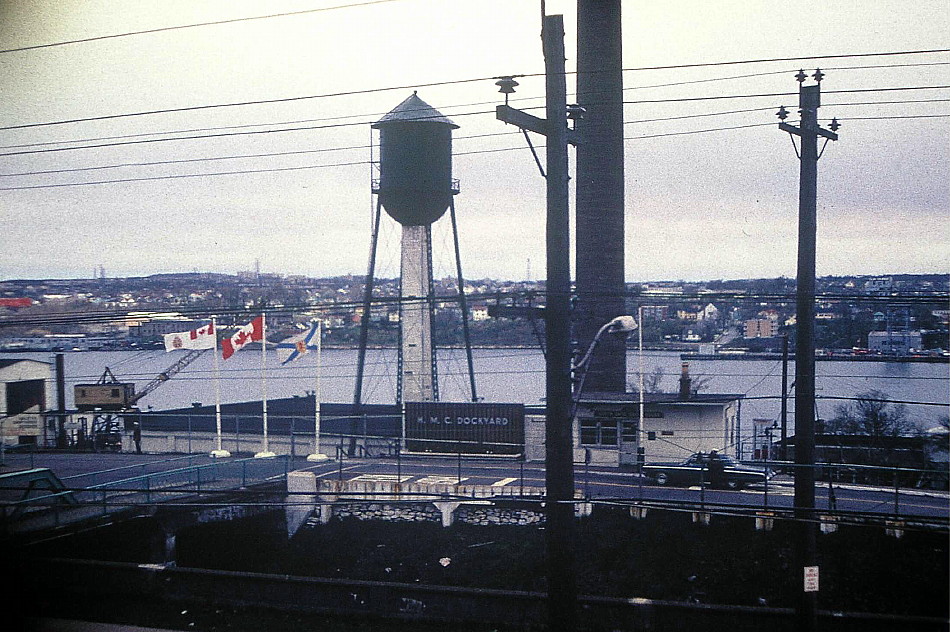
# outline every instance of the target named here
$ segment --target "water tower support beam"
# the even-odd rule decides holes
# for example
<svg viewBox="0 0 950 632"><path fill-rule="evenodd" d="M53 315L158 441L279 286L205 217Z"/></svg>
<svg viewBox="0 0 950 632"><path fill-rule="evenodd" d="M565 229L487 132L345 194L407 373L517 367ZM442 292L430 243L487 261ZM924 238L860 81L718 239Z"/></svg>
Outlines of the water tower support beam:
<svg viewBox="0 0 950 632"><path fill-rule="evenodd" d="M361 405L363 380L365 367L365 359L368 336L369 324L373 290L380 221L382 206L378 199L376 209L371 239L371 246L367 273L364 285L364 290L360 330L357 371L353 403L357 410Z"/></svg>
<svg viewBox="0 0 950 632"><path fill-rule="evenodd" d="M474 369L469 322L469 313L464 290L464 282L462 270L454 197L450 204L450 217L452 225L456 263L459 300L462 315L463 331L470 382L471 396L471 401L478 402Z"/></svg>

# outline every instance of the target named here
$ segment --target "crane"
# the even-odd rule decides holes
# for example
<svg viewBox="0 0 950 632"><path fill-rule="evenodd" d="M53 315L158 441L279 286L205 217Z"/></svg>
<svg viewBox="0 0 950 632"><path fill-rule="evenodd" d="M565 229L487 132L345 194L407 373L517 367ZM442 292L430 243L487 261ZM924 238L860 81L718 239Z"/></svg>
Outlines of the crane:
<svg viewBox="0 0 950 632"><path fill-rule="evenodd" d="M153 378L137 394L133 382L120 382L108 366L95 384L77 384L74 389L74 401L78 411L92 413L91 425L87 427L87 418L81 417L76 446L82 448L90 447L95 450L119 451L121 447L120 418L122 412L130 412L138 401L151 393L204 354L208 349L191 350Z"/></svg>

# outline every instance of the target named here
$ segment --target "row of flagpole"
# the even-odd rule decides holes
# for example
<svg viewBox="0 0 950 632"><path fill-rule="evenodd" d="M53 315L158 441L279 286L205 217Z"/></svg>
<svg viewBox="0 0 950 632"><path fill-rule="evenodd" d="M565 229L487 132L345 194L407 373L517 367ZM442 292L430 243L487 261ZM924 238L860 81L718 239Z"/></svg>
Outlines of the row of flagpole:
<svg viewBox="0 0 950 632"><path fill-rule="evenodd" d="M216 445L210 456L219 458L232 456L222 444L221 392L220 385L220 362L218 356L218 342L216 318L212 317L211 324L186 332L166 334L164 338L166 352L182 349L214 349ZM312 323L309 330L278 343L276 348L281 364L287 364L312 351L316 351L316 363L314 452L307 457L309 461L321 461L327 458L320 450L320 388L322 364L322 323L318 320ZM268 431L266 314L262 314L221 342L222 356L225 360L251 342L261 342L261 370L263 443L262 450L255 457L264 458L277 456L270 450Z"/></svg>

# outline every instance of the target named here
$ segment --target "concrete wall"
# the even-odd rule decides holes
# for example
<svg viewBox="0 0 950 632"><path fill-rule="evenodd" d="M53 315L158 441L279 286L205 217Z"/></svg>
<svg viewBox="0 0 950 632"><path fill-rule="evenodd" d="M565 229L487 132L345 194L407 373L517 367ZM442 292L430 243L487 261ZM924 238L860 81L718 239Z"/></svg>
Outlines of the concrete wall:
<svg viewBox="0 0 950 632"><path fill-rule="evenodd" d="M441 522L446 528L457 521L482 525L522 525L537 524L544 521L543 510L533 507L496 506L490 498L521 496L543 496L543 488L513 486L467 485L404 483L393 481L343 481L316 477L315 473L307 471L295 471L288 474L287 489L292 501L286 511L287 530L291 535L306 523L326 523L333 519L354 518L365 520Z"/></svg>
<svg viewBox="0 0 950 632"><path fill-rule="evenodd" d="M726 453L729 434L728 425L734 417L729 415L730 407L717 406L695 406L681 405L674 408L664 409L662 418L645 418L641 445L644 449L646 462L661 460L681 460L695 452L716 450ZM649 440L649 432L655 432L655 439Z"/></svg>

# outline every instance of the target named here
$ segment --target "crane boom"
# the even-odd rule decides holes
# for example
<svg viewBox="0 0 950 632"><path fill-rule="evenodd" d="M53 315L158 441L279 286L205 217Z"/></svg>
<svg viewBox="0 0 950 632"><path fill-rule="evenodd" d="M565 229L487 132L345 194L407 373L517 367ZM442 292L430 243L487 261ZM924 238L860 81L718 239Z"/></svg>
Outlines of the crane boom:
<svg viewBox="0 0 950 632"><path fill-rule="evenodd" d="M189 351L176 362L147 383L140 392L135 394L127 403L131 406L144 397L152 392L161 385L186 367L207 351L209 349L200 349Z"/></svg>

